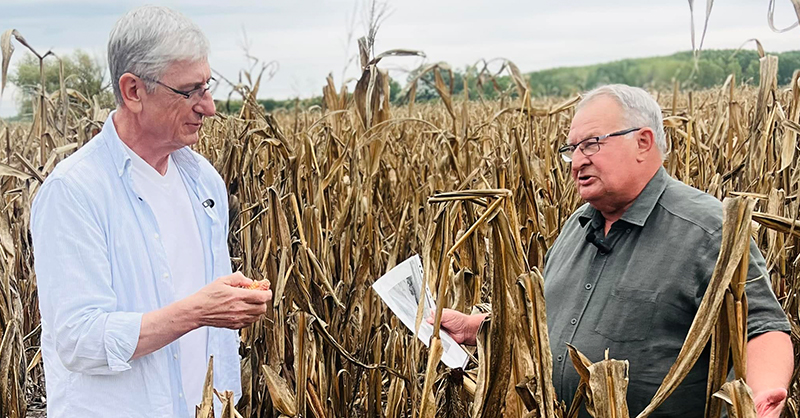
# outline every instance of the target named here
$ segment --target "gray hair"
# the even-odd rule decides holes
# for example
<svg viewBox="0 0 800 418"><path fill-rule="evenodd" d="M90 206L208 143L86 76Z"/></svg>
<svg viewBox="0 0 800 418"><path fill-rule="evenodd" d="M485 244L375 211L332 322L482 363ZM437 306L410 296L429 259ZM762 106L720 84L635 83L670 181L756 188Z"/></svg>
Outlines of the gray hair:
<svg viewBox="0 0 800 418"><path fill-rule="evenodd" d="M159 6L143 6L130 11L120 18L111 31L108 44L108 57L111 79L117 104L123 104L119 83L120 77L126 73L132 73L144 79L147 91L152 92L155 88L154 80L159 80L170 65L178 61L198 61L207 59L209 42L198 26L180 13L168 8Z"/></svg>
<svg viewBox="0 0 800 418"><path fill-rule="evenodd" d="M623 118L634 127L650 127L655 134L655 142L662 158L665 159L668 151L664 129L661 107L651 95L641 88L620 84L611 84L598 87L585 94L575 110L577 111L593 100L599 97L608 97L613 99L623 108Z"/></svg>

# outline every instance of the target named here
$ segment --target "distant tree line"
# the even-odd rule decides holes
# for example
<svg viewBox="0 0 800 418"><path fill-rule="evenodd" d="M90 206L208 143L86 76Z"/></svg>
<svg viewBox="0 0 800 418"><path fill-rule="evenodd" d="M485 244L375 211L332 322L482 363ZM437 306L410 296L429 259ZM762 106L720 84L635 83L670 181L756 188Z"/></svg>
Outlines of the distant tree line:
<svg viewBox="0 0 800 418"><path fill-rule="evenodd" d="M302 99L295 98L282 100L270 99L257 99L257 102L268 112L272 112L281 110L286 111L290 111L296 108L301 109L307 109L313 106L322 106L323 101L321 96L315 96L310 98ZM235 115L240 112L243 103L241 99L232 99L230 100L215 100L216 107L218 112L226 114Z"/></svg>
<svg viewBox="0 0 800 418"><path fill-rule="evenodd" d="M759 58L757 52L746 50L703 50L700 55L696 70L692 51L681 52L666 56L619 60L614 62L576 67L562 67L527 73L532 96L569 96L604 84L619 83L655 89L671 88L677 79L683 89L703 89L722 85L729 74L735 74L737 84L757 85L759 81ZM518 91L509 75L496 76L493 81L484 79L480 89L478 85L479 72L474 66L461 70L453 70L453 95L463 97L464 84L463 80L466 75L470 99L486 98L493 99L503 94L515 96ZM800 50L774 54L779 57L778 84L783 85L788 84L794 71L800 68ZM438 99L432 74L427 74L420 79L415 100L420 101ZM450 84L449 72L441 72L445 84ZM412 73L408 80L413 79L416 74Z"/></svg>
<svg viewBox="0 0 800 418"><path fill-rule="evenodd" d="M670 88L677 79L682 88L699 89L709 88L723 84L728 75L735 74L737 84L757 85L759 81L759 57L755 51L745 50L703 50L700 55L696 70L694 59L690 51L676 53L668 56L621 60L609 63L579 67L557 68L530 73L529 77L532 93L537 96L552 95L568 95L587 90L600 85L612 83L620 83L650 88ZM783 85L788 84L794 71L800 68L800 50L774 54L779 57L778 84Z"/></svg>
<svg viewBox="0 0 800 418"><path fill-rule="evenodd" d="M729 74L735 74L737 84L759 84L759 56L754 50L703 50L696 64L690 51L664 56L621 60L607 63L584 66L554 68L526 74L533 97L553 95L568 96L603 84L620 83L656 89L669 88L678 80L682 88L703 89L721 85ZM79 93L90 101L96 100L102 106L114 106L110 83L104 79L105 65L82 51L78 50L61 58L64 68L63 74L66 87ZM464 97L465 79L469 98L473 100L517 96L517 90L510 76L495 66L493 75L474 66L451 71L441 71L445 85L452 86L453 97ZM38 60L29 53L19 61L9 76L9 81L20 89L21 93L15 98L19 115L14 119L27 119L32 113L32 97L38 94L39 74ZM268 111L304 109L317 105L322 107L322 98L318 96L305 99L258 99L259 103ZM779 57L778 82L781 86L788 84L794 71L800 68L800 50L773 54ZM434 87L434 75L429 72L418 80L415 98L418 102L438 100L439 96ZM57 59L46 59L44 68L46 91L51 93L59 89L59 68ZM391 80L390 101L399 105L408 102L408 88L404 89L396 80ZM236 114L242 108L241 100L217 100L217 108L221 113ZM418 70L408 74L407 83L417 78ZM88 102L75 100L75 106L88 106Z"/></svg>

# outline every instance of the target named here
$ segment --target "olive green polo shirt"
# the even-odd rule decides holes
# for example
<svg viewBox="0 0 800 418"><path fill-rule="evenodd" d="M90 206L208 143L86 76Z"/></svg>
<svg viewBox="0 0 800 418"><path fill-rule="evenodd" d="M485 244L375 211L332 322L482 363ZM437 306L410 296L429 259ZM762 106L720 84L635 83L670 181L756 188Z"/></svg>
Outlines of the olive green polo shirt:
<svg viewBox="0 0 800 418"><path fill-rule="evenodd" d="M672 178L661 167L621 219L613 224L607 236L603 237L604 217L587 203L569 218L546 258L544 274L548 325L554 365L553 377L556 393L570 405L580 379L568 357L566 343L572 344L593 362L603 360L605 350L609 349L611 358L628 360L630 379L627 400L632 417L637 415L649 402L677 357L713 272L721 244L722 203L713 197ZM746 292L749 304L747 333L750 338L762 333L775 330L790 332L790 326L770 287L764 259L751 239L749 272ZM707 348L685 380L653 416L703 417L709 361L709 353ZM595 234L608 252L587 241L588 234Z"/></svg>

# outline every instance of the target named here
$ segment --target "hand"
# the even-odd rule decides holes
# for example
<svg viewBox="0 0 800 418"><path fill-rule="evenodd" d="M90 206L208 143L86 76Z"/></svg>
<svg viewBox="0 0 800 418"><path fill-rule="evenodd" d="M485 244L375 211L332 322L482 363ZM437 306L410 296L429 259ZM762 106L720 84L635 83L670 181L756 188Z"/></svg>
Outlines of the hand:
<svg viewBox="0 0 800 418"><path fill-rule="evenodd" d="M254 290L244 289L254 282L238 271L231 275L222 277L207 285L191 296L193 312L198 315L198 325L235 329L239 329L249 325L258 320L267 310L267 304L272 300L272 290Z"/></svg>
<svg viewBox="0 0 800 418"><path fill-rule="evenodd" d="M787 390L783 388L777 388L763 391L753 398L756 408L758 418L779 418L782 410L783 410L787 397Z"/></svg>
<svg viewBox="0 0 800 418"><path fill-rule="evenodd" d="M485 314L467 315L455 310L445 308L442 310L441 323L441 328L444 330L459 344L476 345L476 338L478 329L486 316ZM434 324L434 313L432 310L426 321L430 324Z"/></svg>

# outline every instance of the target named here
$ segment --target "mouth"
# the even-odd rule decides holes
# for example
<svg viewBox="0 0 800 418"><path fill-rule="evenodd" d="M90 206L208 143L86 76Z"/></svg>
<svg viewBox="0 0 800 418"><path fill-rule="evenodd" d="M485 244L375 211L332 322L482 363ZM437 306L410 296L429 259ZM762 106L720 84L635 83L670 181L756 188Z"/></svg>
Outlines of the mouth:
<svg viewBox="0 0 800 418"><path fill-rule="evenodd" d="M581 185L585 185L590 183L594 178L594 176L588 175L578 175L576 178L578 184Z"/></svg>

